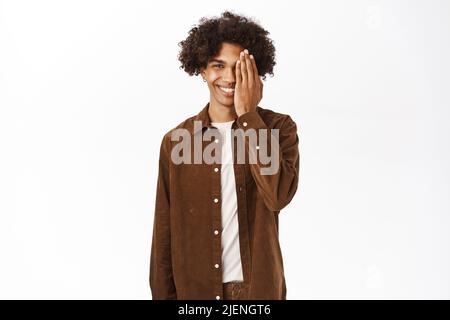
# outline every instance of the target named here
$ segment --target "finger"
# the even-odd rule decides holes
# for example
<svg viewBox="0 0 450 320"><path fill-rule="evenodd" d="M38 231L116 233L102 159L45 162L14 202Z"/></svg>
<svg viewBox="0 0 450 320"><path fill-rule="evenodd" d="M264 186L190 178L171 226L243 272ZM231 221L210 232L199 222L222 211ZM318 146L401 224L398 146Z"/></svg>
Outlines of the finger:
<svg viewBox="0 0 450 320"><path fill-rule="evenodd" d="M253 69L254 78L254 82L258 85L262 84L261 83L261 80L259 76L256 64L256 62L253 55L250 55L250 59L252 63Z"/></svg>
<svg viewBox="0 0 450 320"><path fill-rule="evenodd" d="M254 75L253 66L247 50L246 49L245 58L247 71L248 79L248 85L249 87L253 87L255 82Z"/></svg>
<svg viewBox="0 0 450 320"><path fill-rule="evenodd" d="M240 85L241 81L242 82L241 65L240 60L241 59L237 60L235 67L236 71L236 84L238 84Z"/></svg>
<svg viewBox="0 0 450 320"><path fill-rule="evenodd" d="M264 84L262 79L260 77L260 96L262 99L263 95L263 86Z"/></svg>
<svg viewBox="0 0 450 320"><path fill-rule="evenodd" d="M259 75L258 70L256 64L256 62L253 55L250 55L250 59L252 63L254 73L254 77L255 87L257 87L261 93L262 90L262 81L260 76Z"/></svg>
<svg viewBox="0 0 450 320"><path fill-rule="evenodd" d="M244 56L244 52L241 52L240 57L241 72L242 80L242 84L246 86L247 84L247 77L248 79L246 65Z"/></svg>

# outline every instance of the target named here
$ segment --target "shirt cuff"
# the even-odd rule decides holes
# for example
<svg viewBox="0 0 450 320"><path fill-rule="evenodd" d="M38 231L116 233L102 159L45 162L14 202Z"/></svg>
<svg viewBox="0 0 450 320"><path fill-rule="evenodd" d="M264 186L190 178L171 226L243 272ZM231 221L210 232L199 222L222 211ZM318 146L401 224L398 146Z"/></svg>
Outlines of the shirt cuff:
<svg viewBox="0 0 450 320"><path fill-rule="evenodd" d="M268 128L267 126L262 119L257 111L251 111L246 113L245 113L238 117L237 119L237 123L238 127L243 129L245 130L251 128L257 130L257 129Z"/></svg>

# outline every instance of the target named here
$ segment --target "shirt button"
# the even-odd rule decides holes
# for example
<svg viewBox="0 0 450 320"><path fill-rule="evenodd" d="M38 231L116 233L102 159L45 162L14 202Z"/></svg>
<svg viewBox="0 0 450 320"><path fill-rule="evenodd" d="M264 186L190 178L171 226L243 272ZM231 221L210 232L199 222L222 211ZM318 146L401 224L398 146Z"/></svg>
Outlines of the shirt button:
<svg viewBox="0 0 450 320"><path fill-rule="evenodd" d="M220 296L216 296L216 300L220 300Z"/></svg>
<svg viewBox="0 0 450 320"><path fill-rule="evenodd" d="M215 143L219 143L219 139L215 139Z"/></svg>
<svg viewBox="0 0 450 320"><path fill-rule="evenodd" d="M214 171L217 172L220 170L216 167L215 169L214 167Z"/></svg>
<svg viewBox="0 0 450 320"><path fill-rule="evenodd" d="M239 187L239 191L242 191L242 187Z"/></svg>
<svg viewBox="0 0 450 320"><path fill-rule="evenodd" d="M218 203L219 199L218 201L218 198L214 198L214 202L217 203Z"/></svg>
<svg viewBox="0 0 450 320"><path fill-rule="evenodd" d="M260 147L258 146L256 146L256 148L258 151Z"/></svg>
<svg viewBox="0 0 450 320"><path fill-rule="evenodd" d="M219 264L215 264L215 268L218 269L219 268Z"/></svg>
<svg viewBox="0 0 450 320"><path fill-rule="evenodd" d="M243 122L243 126L246 127L247 126L247 122Z"/></svg>
<svg viewBox="0 0 450 320"><path fill-rule="evenodd" d="M218 235L219 233L218 229L217 231L216 229L214 232L215 235Z"/></svg>

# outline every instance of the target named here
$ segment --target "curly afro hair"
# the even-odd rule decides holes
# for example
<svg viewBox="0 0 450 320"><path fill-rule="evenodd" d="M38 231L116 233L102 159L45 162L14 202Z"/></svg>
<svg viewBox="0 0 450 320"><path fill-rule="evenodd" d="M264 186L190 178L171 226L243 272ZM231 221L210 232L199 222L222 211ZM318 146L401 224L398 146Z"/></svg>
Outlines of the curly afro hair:
<svg viewBox="0 0 450 320"><path fill-rule="evenodd" d="M273 68L276 64L275 59L275 48L272 40L268 37L269 32L264 29L257 23L244 16L234 14L229 11L224 11L220 18L200 18L198 26L194 26L189 32L188 38L178 44L181 48L177 59L181 62L180 70L181 68L191 76L200 74L202 68L206 68L209 59L219 53L221 43L224 42L237 44L247 49L254 56L259 75L265 80L267 73L273 76Z"/></svg>

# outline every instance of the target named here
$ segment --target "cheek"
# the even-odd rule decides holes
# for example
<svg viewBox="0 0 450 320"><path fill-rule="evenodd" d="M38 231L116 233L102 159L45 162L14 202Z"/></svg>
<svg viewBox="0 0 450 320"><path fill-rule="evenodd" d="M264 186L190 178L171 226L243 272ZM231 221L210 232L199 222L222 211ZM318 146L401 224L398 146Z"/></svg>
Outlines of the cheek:
<svg viewBox="0 0 450 320"><path fill-rule="evenodd" d="M211 72L208 76L208 82L213 83L219 79L220 79L221 75L220 71L213 71L215 72Z"/></svg>

